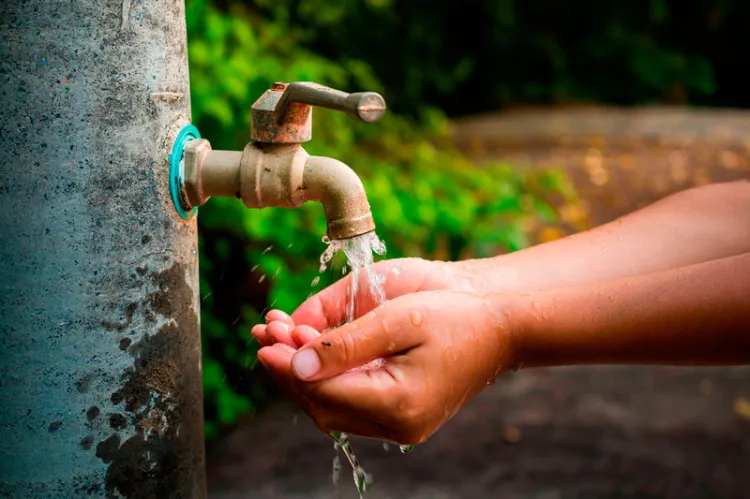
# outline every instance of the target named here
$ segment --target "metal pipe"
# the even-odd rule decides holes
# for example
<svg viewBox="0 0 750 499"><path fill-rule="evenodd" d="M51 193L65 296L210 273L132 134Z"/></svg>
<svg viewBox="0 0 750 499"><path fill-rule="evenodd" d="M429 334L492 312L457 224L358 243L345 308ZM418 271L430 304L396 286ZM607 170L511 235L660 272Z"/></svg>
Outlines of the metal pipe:
<svg viewBox="0 0 750 499"><path fill-rule="evenodd" d="M323 205L327 220L329 239L346 239L372 231L375 227L364 186L355 172L342 162L331 158L311 156L298 144L273 144L257 142L248 144L242 153L236 152L211 150L209 142L203 138L189 142L185 149L185 181L186 209L202 205L212 196L228 196L239 197L247 207L260 209L265 207L296 208L309 201L317 201Z"/></svg>
<svg viewBox="0 0 750 499"><path fill-rule="evenodd" d="M190 110L184 7L182 0L87 0L27 3L14 0L0 3L0 65L4 80L0 103L0 443L0 496L45 498L94 497L205 497L196 220L181 220L170 202L167 158L178 131L189 122Z"/></svg>

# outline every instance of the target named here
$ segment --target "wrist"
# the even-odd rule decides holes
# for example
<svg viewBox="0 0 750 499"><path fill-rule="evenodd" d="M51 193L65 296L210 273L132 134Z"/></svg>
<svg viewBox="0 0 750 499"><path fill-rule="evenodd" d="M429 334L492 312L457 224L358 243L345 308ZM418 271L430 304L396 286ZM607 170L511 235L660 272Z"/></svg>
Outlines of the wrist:
<svg viewBox="0 0 750 499"><path fill-rule="evenodd" d="M533 331L536 321L534 311L535 302L533 295L514 293L499 293L492 295L492 324L496 330L500 324L500 331L496 331L502 338L506 345L502 360L502 371L516 371L523 367L529 367L533 365L533 359L529 359L528 337Z"/></svg>

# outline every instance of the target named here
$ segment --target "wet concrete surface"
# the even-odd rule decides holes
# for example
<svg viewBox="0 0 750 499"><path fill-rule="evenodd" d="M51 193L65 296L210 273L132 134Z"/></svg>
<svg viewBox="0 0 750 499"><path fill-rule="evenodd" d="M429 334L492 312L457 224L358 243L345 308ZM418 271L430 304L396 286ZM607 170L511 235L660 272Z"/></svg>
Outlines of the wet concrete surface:
<svg viewBox="0 0 750 499"><path fill-rule="evenodd" d="M504 376L460 412L429 441L404 456L393 445L387 452L380 442L355 438L353 446L365 469L374 475L375 484L365 497L373 499L498 497L506 499L631 498L750 498L750 421L735 407L750 396L750 368L589 367L530 370ZM357 498L357 493L345 466L338 488L332 484L331 465L334 454L331 444L304 415L298 413L292 404L280 404L246 421L209 446L209 495L211 499L258 498Z"/></svg>

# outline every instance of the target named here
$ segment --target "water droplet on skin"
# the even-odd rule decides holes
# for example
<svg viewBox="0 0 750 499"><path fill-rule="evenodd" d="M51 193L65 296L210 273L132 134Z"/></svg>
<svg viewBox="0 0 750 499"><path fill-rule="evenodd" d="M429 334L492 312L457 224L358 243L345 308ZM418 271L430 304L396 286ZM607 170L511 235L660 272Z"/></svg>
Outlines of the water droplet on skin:
<svg viewBox="0 0 750 499"><path fill-rule="evenodd" d="M416 310L415 310L410 313L410 317L411 323L415 326L419 326L422 322L423 318L420 312Z"/></svg>

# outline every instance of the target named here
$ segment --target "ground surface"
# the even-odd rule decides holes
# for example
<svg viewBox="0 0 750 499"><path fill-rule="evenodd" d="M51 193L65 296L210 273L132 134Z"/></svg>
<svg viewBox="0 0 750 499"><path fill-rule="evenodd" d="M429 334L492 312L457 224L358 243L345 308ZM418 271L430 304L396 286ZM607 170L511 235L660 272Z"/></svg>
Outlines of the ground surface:
<svg viewBox="0 0 750 499"><path fill-rule="evenodd" d="M392 447L387 453L378 442L355 440L354 449L366 470L375 476L375 484L366 497L373 499L481 498L485 497L551 499L576 498L750 498L750 422L740 417L734 407L737 397L750 396L749 369L602 368L598 367L528 371L505 376L467 407L427 443L404 456ZM303 415L297 415L292 405L280 405L246 422L209 450L209 482L211 499L250 498L357 498L352 481L344 472L338 489L331 481L332 446Z"/></svg>
<svg viewBox="0 0 750 499"><path fill-rule="evenodd" d="M593 367L527 371L505 376L461 412L432 439L406 457L393 448L386 452L379 442L355 440L354 448L367 471L376 477L368 499L486 498L521 499L612 498L748 498L750 489L750 369L626 368ZM747 177L750 170L750 114L730 112L689 112L665 109L630 111L587 109L558 111L529 111L461 120L456 132L456 144L479 161L508 159L530 168L561 166L571 174L583 199L582 208L563 211L563 233L583 225L603 223L676 190L709 182ZM281 404L244 421L208 448L210 499L251 498L357 498L345 467L339 488L331 483L332 444L290 405Z"/></svg>

